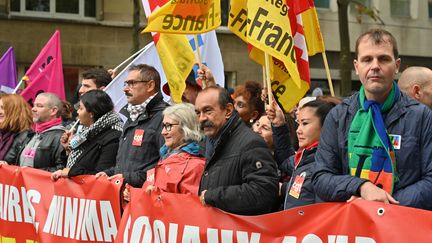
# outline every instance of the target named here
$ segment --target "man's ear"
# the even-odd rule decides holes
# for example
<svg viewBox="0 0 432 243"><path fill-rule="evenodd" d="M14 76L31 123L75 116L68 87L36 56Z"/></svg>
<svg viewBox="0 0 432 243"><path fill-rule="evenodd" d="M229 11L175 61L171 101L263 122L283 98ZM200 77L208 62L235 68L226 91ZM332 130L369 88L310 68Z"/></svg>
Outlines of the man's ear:
<svg viewBox="0 0 432 243"><path fill-rule="evenodd" d="M59 117L61 116L59 108L57 106L53 106L51 109L51 117Z"/></svg>
<svg viewBox="0 0 432 243"><path fill-rule="evenodd" d="M253 121L257 120L259 116L259 112L257 111L253 111L252 114L251 118Z"/></svg>
<svg viewBox="0 0 432 243"><path fill-rule="evenodd" d="M421 88L418 84L414 84L411 89L411 96L415 98L416 100L420 100L421 96Z"/></svg>
<svg viewBox="0 0 432 243"><path fill-rule="evenodd" d="M150 80L147 84L147 92L152 93L152 92L156 92L156 81L152 80Z"/></svg>
<svg viewBox="0 0 432 243"><path fill-rule="evenodd" d="M226 112L226 119L229 119L232 115L234 111L234 105L232 103L228 103L225 108Z"/></svg>
<svg viewBox="0 0 432 243"><path fill-rule="evenodd" d="M358 62L357 59L354 59L353 63L355 68L356 74L356 75L360 74L358 72L357 66Z"/></svg>

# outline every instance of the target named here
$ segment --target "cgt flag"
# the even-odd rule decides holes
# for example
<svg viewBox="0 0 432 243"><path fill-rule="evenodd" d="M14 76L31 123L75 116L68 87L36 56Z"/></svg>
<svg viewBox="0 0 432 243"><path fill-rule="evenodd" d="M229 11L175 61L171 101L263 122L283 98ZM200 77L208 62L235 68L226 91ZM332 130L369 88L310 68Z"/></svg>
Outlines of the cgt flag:
<svg viewBox="0 0 432 243"><path fill-rule="evenodd" d="M44 47L30 67L23 78L23 80L27 81L27 87L23 90L21 94L28 102L32 104L35 98L39 93L46 92L50 92L56 94L61 100L65 100L64 79L63 75L62 58L60 43L60 32L56 31Z"/></svg>
<svg viewBox="0 0 432 243"><path fill-rule="evenodd" d="M147 32L173 33L182 34L194 34L207 32L216 29L221 23L221 15L220 0L190 1L168 1L158 1L159 3L163 3L163 5L159 4L160 8L152 10L150 15L146 12L148 19L148 25L144 31ZM156 2L150 0L148 2ZM143 3L147 1L143 0Z"/></svg>
<svg viewBox="0 0 432 243"><path fill-rule="evenodd" d="M162 33L156 33L152 32L154 42L170 88L172 100L176 103L182 102L181 98L186 86L185 81L191 70L195 62L195 56L187 38L185 35ZM142 1L146 16L150 16L156 10L168 3L168 0L144 0Z"/></svg>
<svg viewBox="0 0 432 243"><path fill-rule="evenodd" d="M1 84L0 90L7 93L12 93L15 88L17 84L17 79L16 64L15 59L14 52L12 47L11 46L1 58L0 61L0 86Z"/></svg>

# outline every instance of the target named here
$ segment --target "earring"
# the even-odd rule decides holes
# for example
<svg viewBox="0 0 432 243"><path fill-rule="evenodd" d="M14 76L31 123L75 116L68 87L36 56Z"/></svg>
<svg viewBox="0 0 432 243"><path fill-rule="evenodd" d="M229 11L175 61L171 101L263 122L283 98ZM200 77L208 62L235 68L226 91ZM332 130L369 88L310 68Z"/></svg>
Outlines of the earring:
<svg viewBox="0 0 432 243"><path fill-rule="evenodd" d="M249 123L250 121L250 124L253 124L254 120L252 119L250 119Z"/></svg>

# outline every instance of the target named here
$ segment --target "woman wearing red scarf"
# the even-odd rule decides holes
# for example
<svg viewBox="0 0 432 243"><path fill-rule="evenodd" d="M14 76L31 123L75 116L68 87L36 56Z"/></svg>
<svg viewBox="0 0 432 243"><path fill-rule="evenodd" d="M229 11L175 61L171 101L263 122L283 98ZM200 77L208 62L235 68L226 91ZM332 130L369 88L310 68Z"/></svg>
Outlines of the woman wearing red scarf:
<svg viewBox="0 0 432 243"><path fill-rule="evenodd" d="M279 163L278 167L282 174L289 176L289 181L281 186L281 193L284 199L284 209L288 209L311 204L322 201L316 195L311 181L315 162L314 156L317 148L323 123L328 112L336 105L332 102L327 102L317 99L306 103L298 110L297 117L298 127L296 131L299 143L299 149L292 155ZM269 119L273 121L272 129L279 129L278 134L282 128L288 133L284 120L283 113L275 106L267 111ZM279 146L286 147L287 141L274 141L275 153L277 153ZM275 140L279 137L274 137Z"/></svg>

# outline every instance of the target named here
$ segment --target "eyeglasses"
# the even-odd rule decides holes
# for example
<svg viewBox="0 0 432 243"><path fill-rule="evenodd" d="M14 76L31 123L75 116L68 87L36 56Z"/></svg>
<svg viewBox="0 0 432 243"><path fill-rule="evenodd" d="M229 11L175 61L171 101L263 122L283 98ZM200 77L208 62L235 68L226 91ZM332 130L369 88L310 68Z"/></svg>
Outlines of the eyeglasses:
<svg viewBox="0 0 432 243"><path fill-rule="evenodd" d="M130 88L130 87L134 87L136 83L140 83L141 82L146 83L151 81L149 80L128 80L124 81L124 87L126 87L126 86Z"/></svg>
<svg viewBox="0 0 432 243"><path fill-rule="evenodd" d="M169 132L170 131L171 131L173 126L178 125L180 124L172 124L168 123L164 123L162 124L164 129Z"/></svg>

